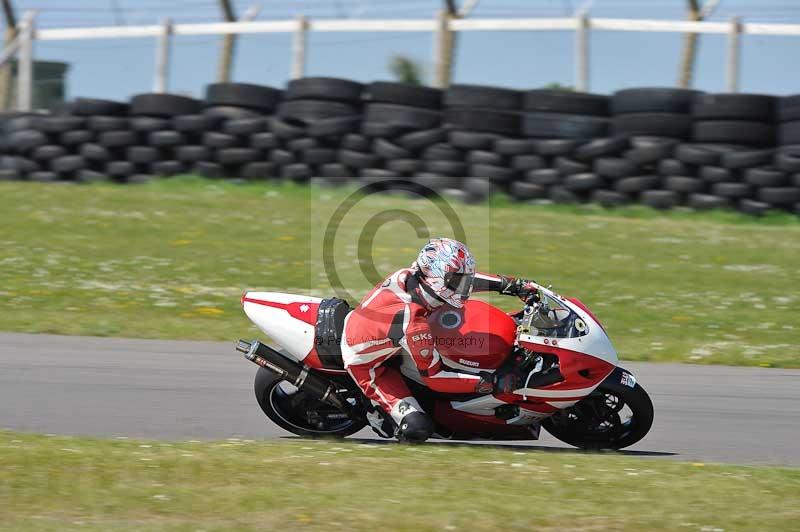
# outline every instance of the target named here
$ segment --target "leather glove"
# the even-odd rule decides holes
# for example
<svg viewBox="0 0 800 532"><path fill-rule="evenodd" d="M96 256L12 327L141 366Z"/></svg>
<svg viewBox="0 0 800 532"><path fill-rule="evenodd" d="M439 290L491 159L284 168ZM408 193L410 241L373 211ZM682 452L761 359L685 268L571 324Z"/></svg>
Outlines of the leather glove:
<svg viewBox="0 0 800 532"><path fill-rule="evenodd" d="M512 393L524 385L524 376L528 374L524 371L522 375L518 370L505 371L507 372L493 374L486 372L480 372L480 380L476 386L476 393L488 394L495 393Z"/></svg>
<svg viewBox="0 0 800 532"><path fill-rule="evenodd" d="M500 292L501 294L518 296L521 300L527 303L528 298L538 292L538 288L534 281L520 278L519 279L513 278L502 277L504 285Z"/></svg>
<svg viewBox="0 0 800 532"><path fill-rule="evenodd" d="M523 376L518 371L512 370L495 376L495 391L499 393L508 394L512 393L516 390L520 389L524 384Z"/></svg>

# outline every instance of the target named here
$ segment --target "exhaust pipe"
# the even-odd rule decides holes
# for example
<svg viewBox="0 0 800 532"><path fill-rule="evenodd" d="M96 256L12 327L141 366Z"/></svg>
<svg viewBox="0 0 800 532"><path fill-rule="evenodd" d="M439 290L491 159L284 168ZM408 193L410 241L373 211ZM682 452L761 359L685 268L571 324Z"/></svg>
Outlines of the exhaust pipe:
<svg viewBox="0 0 800 532"><path fill-rule="evenodd" d="M258 365L273 372L299 389L309 393L316 398L350 414L353 410L353 406L338 395L333 384L329 380L309 371L308 367L289 359L273 349L257 341L249 342L240 339L237 343L236 349L244 354L245 358Z"/></svg>

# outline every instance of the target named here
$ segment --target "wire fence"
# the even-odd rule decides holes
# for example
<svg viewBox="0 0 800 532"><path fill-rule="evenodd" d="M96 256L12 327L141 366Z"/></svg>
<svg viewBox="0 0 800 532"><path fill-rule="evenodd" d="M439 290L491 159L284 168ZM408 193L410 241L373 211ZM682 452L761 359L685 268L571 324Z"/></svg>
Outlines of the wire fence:
<svg viewBox="0 0 800 532"><path fill-rule="evenodd" d="M739 85L742 35L779 36L800 36L800 24L745 23L735 16L728 22L701 22L666 20L591 18L583 12L574 17L552 18L492 18L454 19L443 12L431 19L333 19L311 20L302 15L293 20L220 22L192 24L175 24L167 18L162 23L138 26L117 26L48 28L36 29L36 13L27 12L17 28L17 38L0 53L0 66L17 56L19 61L17 95L17 105L20 110L30 110L32 102L34 42L60 41L109 40L152 38L156 39L155 66L153 74L153 92L169 91L168 79L172 58L173 41L179 37L215 36L231 34L287 34L290 38L290 78L302 77L306 71L309 34L337 32L352 34L370 32L428 33L431 37L432 57L436 73L434 85L442 87L448 83L448 64L452 60L451 35L455 32L501 32L505 31L544 32L560 31L574 33L573 84L578 91L590 90L590 55L591 33L596 31L692 33L724 35L727 40L724 62L728 92L737 92ZM353 36L354 43L360 38Z"/></svg>

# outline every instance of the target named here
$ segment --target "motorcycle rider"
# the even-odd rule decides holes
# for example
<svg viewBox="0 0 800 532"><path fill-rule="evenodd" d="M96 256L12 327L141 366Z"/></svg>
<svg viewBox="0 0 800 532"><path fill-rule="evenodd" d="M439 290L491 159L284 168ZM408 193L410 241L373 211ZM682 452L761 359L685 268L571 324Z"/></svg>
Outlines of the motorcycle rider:
<svg viewBox="0 0 800 532"><path fill-rule="evenodd" d="M518 296L524 300L536 291L536 285L530 280L476 272L474 258L465 244L449 238L434 238L424 245L412 266L396 271L375 287L346 318L341 348L344 367L372 404L373 410L366 415L374 431L384 437L396 436L405 441L422 442L432 435L434 428L433 422L410 392L398 369L386 366L386 362L405 351L411 356L426 386L435 391L446 393L492 393L497 387L507 390L514 389L519 379L513 373L504 375L502 379L490 372L471 373L446 366L437 350L427 319L432 312L444 305L461 309L472 291L495 291L501 294Z"/></svg>

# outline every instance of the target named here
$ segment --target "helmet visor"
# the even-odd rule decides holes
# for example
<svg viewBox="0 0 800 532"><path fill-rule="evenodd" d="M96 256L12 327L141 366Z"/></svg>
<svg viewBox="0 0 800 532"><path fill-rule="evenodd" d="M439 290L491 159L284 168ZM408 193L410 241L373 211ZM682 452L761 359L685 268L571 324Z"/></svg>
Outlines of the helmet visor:
<svg viewBox="0 0 800 532"><path fill-rule="evenodd" d="M444 280L445 287L453 292L454 294L462 299L467 299L471 292L474 278L474 274L470 273L445 273Z"/></svg>

